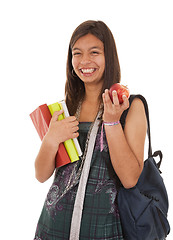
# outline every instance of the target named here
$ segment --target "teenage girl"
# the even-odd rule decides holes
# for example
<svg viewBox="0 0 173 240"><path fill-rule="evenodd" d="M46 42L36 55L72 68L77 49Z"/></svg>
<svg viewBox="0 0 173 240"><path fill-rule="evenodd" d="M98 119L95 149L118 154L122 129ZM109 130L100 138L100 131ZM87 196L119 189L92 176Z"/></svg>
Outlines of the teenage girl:
<svg viewBox="0 0 173 240"><path fill-rule="evenodd" d="M119 186L122 184L126 189L135 186L143 169L144 145L147 128L147 124L143 102L139 99L134 99L130 107L127 97L123 95L123 103L119 104L117 93L113 91L113 102L111 101L108 91L112 84L120 82L120 67L114 38L109 28L101 21L86 21L78 26L73 33L70 41L67 60L67 77L65 89L65 100L71 116L61 121L57 121L58 117L62 112L62 110L53 114L49 129L43 140L38 154L35 161L35 166L36 178L41 182L45 182L55 171L55 177L52 185L48 193L38 224L34 240L72 239L70 235L72 215L77 191L82 170L82 160L67 165L55 170L55 158L59 144L65 140L78 137L79 142L83 152L87 151L87 144L92 125L99 110L102 114L100 120L101 124L97 133L95 145L91 161L91 165L87 182L81 222L80 227L79 239L83 240L88 239L113 239L120 240L124 239L116 198ZM101 126L102 122L104 124L103 139L103 151L100 150ZM128 113L126 119L122 118L123 114L128 108Z"/></svg>

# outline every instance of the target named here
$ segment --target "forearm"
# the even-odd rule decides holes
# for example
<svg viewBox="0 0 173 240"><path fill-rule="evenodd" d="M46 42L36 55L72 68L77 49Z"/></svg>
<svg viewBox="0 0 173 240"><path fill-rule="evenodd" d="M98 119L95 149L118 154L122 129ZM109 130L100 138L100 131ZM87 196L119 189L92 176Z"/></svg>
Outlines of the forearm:
<svg viewBox="0 0 173 240"><path fill-rule="evenodd" d="M35 161L35 167L36 177L38 181L43 182L47 180L53 173L55 169L55 157L59 147L59 144L65 142L66 140L75 138L79 136L78 129L79 129L78 124L79 124L75 116L71 116L59 121L58 120L59 115L62 114L63 110L59 110L61 111L54 112L50 123L48 132L47 133L42 142L39 153L38 154Z"/></svg>
<svg viewBox="0 0 173 240"><path fill-rule="evenodd" d="M111 126L105 126L106 137L107 139L110 155L111 161L114 169L120 180L124 186L124 187L129 188L134 186L137 182L142 170L143 166L143 161L139 161L133 152L129 145L127 141L123 130L121 124L117 124L119 125Z"/></svg>
<svg viewBox="0 0 173 240"><path fill-rule="evenodd" d="M35 174L38 181L43 182L44 182L51 177L55 169L55 158L58 148L58 146L52 145L52 143L49 138L46 135L42 142L40 149L35 161Z"/></svg>

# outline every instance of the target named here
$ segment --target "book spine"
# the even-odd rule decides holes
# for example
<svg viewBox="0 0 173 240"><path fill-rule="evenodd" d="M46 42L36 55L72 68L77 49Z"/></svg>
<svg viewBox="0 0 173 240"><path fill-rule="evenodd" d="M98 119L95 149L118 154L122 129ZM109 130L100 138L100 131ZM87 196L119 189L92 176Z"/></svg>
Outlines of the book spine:
<svg viewBox="0 0 173 240"><path fill-rule="evenodd" d="M69 139L65 141L64 144L64 145L71 160L71 162L73 162L79 160L79 158L76 148L72 139ZM56 103L48 105L48 107L51 113L52 116L55 111L60 111L61 109L61 108L58 102L56 102ZM63 114L61 114L60 116L59 114L58 120L63 120L64 118Z"/></svg>
<svg viewBox="0 0 173 240"><path fill-rule="evenodd" d="M69 117L70 116L69 113L67 106L64 100L63 100L59 102L61 109L65 110L64 111L64 115L65 117ZM82 152L78 141L77 138L73 138L74 143L79 156L82 156Z"/></svg>

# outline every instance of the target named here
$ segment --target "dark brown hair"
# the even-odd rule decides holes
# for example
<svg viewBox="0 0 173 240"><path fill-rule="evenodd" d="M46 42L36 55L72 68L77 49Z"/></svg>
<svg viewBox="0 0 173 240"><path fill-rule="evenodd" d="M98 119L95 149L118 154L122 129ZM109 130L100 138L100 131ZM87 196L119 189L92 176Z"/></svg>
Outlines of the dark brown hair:
<svg viewBox="0 0 173 240"><path fill-rule="evenodd" d="M119 62L117 52L114 38L110 30L104 22L100 21L90 21L92 20L81 23L75 30L72 35L69 45L66 70L67 78L65 87L66 103L71 115L75 114L79 101L84 97L85 91L84 83L80 79L75 73L73 69L72 62L72 49L77 40L82 37L88 34L92 34L102 41L104 45L105 65L104 77L104 81L102 89L100 93L100 100L105 89L109 89L112 84L120 82L121 75L120 70Z"/></svg>

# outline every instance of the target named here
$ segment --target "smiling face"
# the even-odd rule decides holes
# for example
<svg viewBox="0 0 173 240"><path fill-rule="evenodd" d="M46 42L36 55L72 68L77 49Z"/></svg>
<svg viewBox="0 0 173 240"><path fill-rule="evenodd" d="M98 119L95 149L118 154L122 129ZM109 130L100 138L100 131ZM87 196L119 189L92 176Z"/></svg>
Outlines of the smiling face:
<svg viewBox="0 0 173 240"><path fill-rule="evenodd" d="M72 65L76 74L84 83L85 84L95 84L102 83L103 81L104 72L105 68L105 64L104 47L103 42L93 35L91 34L87 34L77 40L72 49Z"/></svg>

